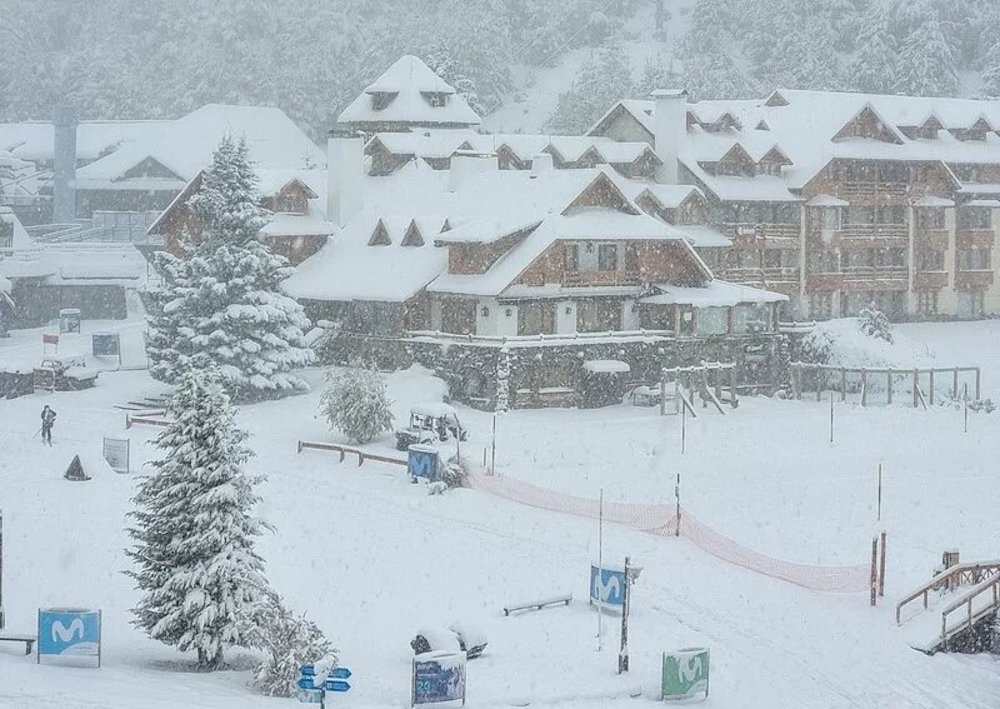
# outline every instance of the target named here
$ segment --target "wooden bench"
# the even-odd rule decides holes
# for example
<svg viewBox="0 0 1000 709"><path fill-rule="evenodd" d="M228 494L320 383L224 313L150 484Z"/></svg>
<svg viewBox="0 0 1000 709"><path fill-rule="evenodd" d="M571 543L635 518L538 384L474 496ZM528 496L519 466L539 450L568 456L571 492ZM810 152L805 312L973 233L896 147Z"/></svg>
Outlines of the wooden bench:
<svg viewBox="0 0 1000 709"><path fill-rule="evenodd" d="M541 610L545 608L560 605L568 606L572 599L572 594L567 594L518 604L510 604L503 607L504 616L509 616L511 613L521 611Z"/></svg>
<svg viewBox="0 0 1000 709"><path fill-rule="evenodd" d="M33 646L36 641L36 637L32 635L24 634L11 633L4 631L0 631L0 641L19 642L25 643L25 655L30 655L32 652Z"/></svg>

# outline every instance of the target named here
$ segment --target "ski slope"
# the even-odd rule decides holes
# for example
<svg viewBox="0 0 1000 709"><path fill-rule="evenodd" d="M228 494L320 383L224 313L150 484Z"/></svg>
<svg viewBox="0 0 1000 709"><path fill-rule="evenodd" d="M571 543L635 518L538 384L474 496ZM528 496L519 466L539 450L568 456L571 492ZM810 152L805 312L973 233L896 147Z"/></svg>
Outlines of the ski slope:
<svg viewBox="0 0 1000 709"><path fill-rule="evenodd" d="M268 473L260 513L276 530L259 541L271 582L293 608L307 612L329 635L354 673L352 691L329 705L372 708L408 706L409 639L418 627L460 620L481 627L490 640L485 657L470 662L468 707L633 707L653 699L660 651L700 645L712 649L711 697L703 706L727 709L798 707L805 708L996 708L1000 690L1000 664L986 656L923 655L909 648L893 621L893 598L927 577L944 547L959 546L965 560L995 555L1000 522L995 515L1000 414L977 416L971 434L956 432L954 411L844 410L836 446L825 441L827 404L748 399L729 417L707 414L689 422L690 446L683 458L676 451L678 420L628 406L592 411L511 412L499 423L498 472L583 496L600 494L639 502L672 500L672 468L685 467L684 500L703 521L752 548L782 559L823 564L863 562L873 528L873 454L883 452L888 474L883 522L890 534L888 597L872 610L865 595L812 592L717 560L682 539L666 539L612 526L604 528L604 559L621 559L626 553L645 568L634 590L630 630L632 673L623 679L616 674L618 622L606 616L598 652L597 618L586 602L589 562L598 556L596 525L589 520L532 509L466 489L429 497L424 485L411 485L399 467L367 463L362 467L319 452L294 453L296 439L338 441L316 414L322 371L306 372L316 389L309 396L242 407L239 421L252 432L253 470ZM294 700L264 699L247 687L249 655L232 653L232 672L192 673L193 659L147 639L130 626L128 610L136 601L124 554L126 516L142 462L155 456L155 429L124 429L124 415L112 405L162 390L142 370L103 374L94 390L0 400L0 507L4 512L4 600L9 629L31 631L37 607L72 604L104 610L104 665L100 670L36 664L15 645L0 642L0 707L41 709L147 707L158 709L293 706ZM988 351L998 334L994 322L913 327L930 344L965 342L964 352ZM440 382L418 369L389 376L398 421L412 403L441 395ZM131 438L134 474L117 476L98 459L103 434ZM575 595L569 606L503 618L503 604L569 591ZM33 437L44 402L60 412L51 450ZM474 434L466 455L488 441L489 415L459 410ZM73 484L60 477L76 452L94 480ZM20 333L0 347L29 348L37 333ZM140 336L142 328L124 322L126 340ZM1000 368L983 378L996 392ZM894 453L913 448L897 465Z"/></svg>

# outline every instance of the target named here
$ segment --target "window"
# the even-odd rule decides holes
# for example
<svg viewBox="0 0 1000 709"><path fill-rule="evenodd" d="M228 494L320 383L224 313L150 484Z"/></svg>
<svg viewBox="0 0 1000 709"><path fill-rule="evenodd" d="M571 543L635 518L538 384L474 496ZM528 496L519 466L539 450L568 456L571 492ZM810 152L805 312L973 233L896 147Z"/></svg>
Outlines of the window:
<svg viewBox="0 0 1000 709"><path fill-rule="evenodd" d="M987 207L966 207L959 210L959 226L969 229L992 229L992 216L991 209Z"/></svg>
<svg viewBox="0 0 1000 709"><path fill-rule="evenodd" d="M766 332L771 331L772 310L770 304L743 304L733 307L733 333L740 334Z"/></svg>
<svg viewBox="0 0 1000 709"><path fill-rule="evenodd" d="M833 251L811 251L808 256L808 269L810 273L836 273L840 271L840 260L837 252Z"/></svg>
<svg viewBox="0 0 1000 709"><path fill-rule="evenodd" d="M878 166L877 174L879 182L887 183L888 182L907 182L909 178L909 171L906 165L895 163L883 163Z"/></svg>
<svg viewBox="0 0 1000 709"><path fill-rule="evenodd" d="M388 107L397 95L395 92L373 92L371 95L371 101L372 109L376 111L383 110Z"/></svg>
<svg viewBox="0 0 1000 709"><path fill-rule="evenodd" d="M679 325L679 330L678 334L681 336L694 336L694 311L691 306L679 305L678 307Z"/></svg>
<svg viewBox="0 0 1000 709"><path fill-rule="evenodd" d="M433 107L441 107L445 106L447 102L448 94L441 92L422 92L422 95L429 105Z"/></svg>
<svg viewBox="0 0 1000 709"><path fill-rule="evenodd" d="M984 311L984 291L980 290L972 291L959 291L957 294L957 315L961 318L974 318L981 317Z"/></svg>
<svg viewBox="0 0 1000 709"><path fill-rule="evenodd" d="M934 315L938 313L938 291L917 291L917 314L926 316L929 315Z"/></svg>
<svg viewBox="0 0 1000 709"><path fill-rule="evenodd" d="M833 299L831 293L812 293L809 297L810 318L819 319L830 319L833 315Z"/></svg>
<svg viewBox="0 0 1000 709"><path fill-rule="evenodd" d="M959 252L959 266L964 270L989 270L991 261L991 249L970 249Z"/></svg>
<svg viewBox="0 0 1000 709"><path fill-rule="evenodd" d="M383 222L379 220L373 233L369 240L368 245L371 246L387 246L391 244L391 240L388 231Z"/></svg>
<svg viewBox="0 0 1000 709"><path fill-rule="evenodd" d="M841 209L836 207L829 207L822 210L822 228L825 230L835 230L839 228L840 224L840 215Z"/></svg>
<svg viewBox="0 0 1000 709"><path fill-rule="evenodd" d="M900 225L907 223L906 216L906 208L902 205L893 205L880 207L876 211L877 224Z"/></svg>
<svg viewBox="0 0 1000 709"><path fill-rule="evenodd" d="M621 330L622 316L622 306L619 301L607 300L585 300L577 303L577 332L598 332L617 331Z"/></svg>
<svg viewBox="0 0 1000 709"><path fill-rule="evenodd" d="M916 218L916 227L923 229L932 229L937 230L945 228L945 208L918 208L915 210Z"/></svg>
<svg viewBox="0 0 1000 709"><path fill-rule="evenodd" d="M8 222L0 220L0 248L10 249L13 245L13 222Z"/></svg>
<svg viewBox="0 0 1000 709"><path fill-rule="evenodd" d="M923 271L944 271L944 251L919 251L917 255L918 270Z"/></svg>
<svg viewBox="0 0 1000 709"><path fill-rule="evenodd" d="M723 335L728 333L729 329L729 308L725 307L708 307L698 309L697 320L697 330L699 336Z"/></svg>
<svg viewBox="0 0 1000 709"><path fill-rule="evenodd" d="M575 244L566 244L564 248L565 266L565 270L570 273L575 273L579 271L579 247Z"/></svg>
<svg viewBox="0 0 1000 709"><path fill-rule="evenodd" d="M555 330L555 304L550 302L530 302L521 304L518 310L518 335L554 334Z"/></svg>
<svg viewBox="0 0 1000 709"><path fill-rule="evenodd" d="M613 271L617 270L618 261L617 244L600 244L598 248L598 270L603 271Z"/></svg>
<svg viewBox="0 0 1000 709"><path fill-rule="evenodd" d="M846 210L846 222L849 224L870 225L875 223L875 212L874 207L858 205L850 205Z"/></svg>
<svg viewBox="0 0 1000 709"><path fill-rule="evenodd" d="M794 204L776 204L773 209L770 221L775 224L796 225L800 224L800 207Z"/></svg>
<svg viewBox="0 0 1000 709"><path fill-rule="evenodd" d="M770 269L780 269L782 266L782 258L783 250L773 249L768 249L763 252L763 267Z"/></svg>

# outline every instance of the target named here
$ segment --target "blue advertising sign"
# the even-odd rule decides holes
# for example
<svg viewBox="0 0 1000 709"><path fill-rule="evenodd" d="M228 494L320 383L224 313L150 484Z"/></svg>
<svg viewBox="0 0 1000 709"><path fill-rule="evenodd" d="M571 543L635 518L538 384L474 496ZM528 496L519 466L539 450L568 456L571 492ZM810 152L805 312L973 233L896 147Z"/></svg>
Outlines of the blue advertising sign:
<svg viewBox="0 0 1000 709"><path fill-rule="evenodd" d="M625 573L623 569L597 568L599 567L591 563L590 580L590 604L601 604L603 607L621 611L624 607L625 581Z"/></svg>
<svg viewBox="0 0 1000 709"><path fill-rule="evenodd" d="M101 610L63 608L38 609L38 662L42 656L96 656L100 667Z"/></svg>
<svg viewBox="0 0 1000 709"><path fill-rule="evenodd" d="M439 455L437 450L432 446L416 444L408 446L408 468L411 478L417 478L422 477L432 482L437 480Z"/></svg>
<svg viewBox="0 0 1000 709"><path fill-rule="evenodd" d="M432 652L416 656L413 661L412 706L426 704L460 700L464 706L466 690L466 653Z"/></svg>
<svg viewBox="0 0 1000 709"><path fill-rule="evenodd" d="M92 354L95 356L118 356L120 353L120 339L118 333L92 333Z"/></svg>

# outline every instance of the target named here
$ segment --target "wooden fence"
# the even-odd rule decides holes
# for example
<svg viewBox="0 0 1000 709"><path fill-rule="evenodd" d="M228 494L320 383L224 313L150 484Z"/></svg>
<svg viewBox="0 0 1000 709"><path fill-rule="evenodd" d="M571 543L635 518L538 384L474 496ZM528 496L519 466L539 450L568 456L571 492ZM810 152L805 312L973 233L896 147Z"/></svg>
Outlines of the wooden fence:
<svg viewBox="0 0 1000 709"><path fill-rule="evenodd" d="M406 460L384 456L367 452L354 447L331 443L309 442L300 440L297 444L297 454L307 449L330 451L339 453L339 458L340 462L344 462L346 455L357 455L359 467L367 460L406 466L408 463Z"/></svg>
<svg viewBox="0 0 1000 709"><path fill-rule="evenodd" d="M892 405L898 382L905 382L906 389L914 407L926 407L935 403L936 382L946 382L951 379L950 397L954 399L969 398L968 382L959 383L965 373L974 374L973 399L981 399L981 371L979 367L925 368L902 369L888 368L856 368L798 362L790 364L793 398L801 399L806 389L814 389L817 402L821 400L823 391L828 390L840 393L841 401L846 401L849 393L859 393L861 406L868 406L872 402L872 394L880 391L884 385L885 403ZM926 394L922 384L927 383ZM810 378L813 386L809 388Z"/></svg>

